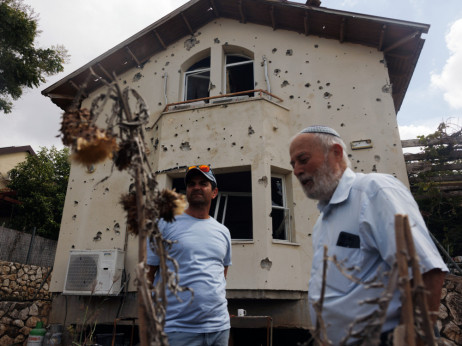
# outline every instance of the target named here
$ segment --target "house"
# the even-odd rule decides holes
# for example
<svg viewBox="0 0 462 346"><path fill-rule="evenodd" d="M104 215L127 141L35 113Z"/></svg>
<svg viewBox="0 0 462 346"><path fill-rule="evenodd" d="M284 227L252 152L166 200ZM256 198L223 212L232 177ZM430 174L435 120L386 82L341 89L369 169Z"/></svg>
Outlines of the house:
<svg viewBox="0 0 462 346"><path fill-rule="evenodd" d="M229 269L227 291L230 313L235 315L238 308L246 309L248 315L261 316L267 319L234 319L234 327L266 329L267 321L271 321L275 339L287 331L301 335L309 326L307 291L311 259L311 231L318 214L315 202L307 200L293 174L289 163L288 146L292 136L309 124L323 124L336 128L350 147L349 154L355 171L389 173L408 184L396 118L420 54L429 25L342 11L321 7L319 1L309 1L305 4L279 0L192 0L41 92L64 110L70 106L79 88L86 82L82 107L91 108L91 100L106 90L100 78L88 78L91 70L102 77L113 70L122 86L131 86L145 99L150 112L150 122L146 129L150 163L158 173L157 180L161 187L175 187L181 191L185 166L196 164L211 164L217 176L220 192L213 212L215 217L229 227L233 240L233 266ZM91 167L72 165L51 286L54 296L51 322L76 323L82 316L80 295L61 295L65 288L70 251L119 249L124 251L124 270L131 279L123 298L113 297L106 301L99 323L111 323L121 315L127 318L136 316L134 269L137 259L137 240L126 233L125 216L119 203L120 196L130 190L131 178L111 168L111 161Z"/></svg>
<svg viewBox="0 0 462 346"><path fill-rule="evenodd" d="M8 172L20 163L25 161L28 155L35 155L35 153L31 146L21 146L17 147L14 146L10 147L6 147L0 148L0 221L6 221L11 216L12 208L20 202L16 200L16 192L6 187L8 186L9 180Z"/></svg>

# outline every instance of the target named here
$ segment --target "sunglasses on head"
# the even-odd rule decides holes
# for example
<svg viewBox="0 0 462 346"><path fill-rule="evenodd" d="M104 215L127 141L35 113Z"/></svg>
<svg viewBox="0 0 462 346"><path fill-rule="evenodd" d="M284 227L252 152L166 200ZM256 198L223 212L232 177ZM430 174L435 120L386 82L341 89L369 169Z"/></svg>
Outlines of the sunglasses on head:
<svg viewBox="0 0 462 346"><path fill-rule="evenodd" d="M196 165L188 167L188 171L192 169L196 169L196 168L205 173L208 173L210 170L210 166L208 165Z"/></svg>

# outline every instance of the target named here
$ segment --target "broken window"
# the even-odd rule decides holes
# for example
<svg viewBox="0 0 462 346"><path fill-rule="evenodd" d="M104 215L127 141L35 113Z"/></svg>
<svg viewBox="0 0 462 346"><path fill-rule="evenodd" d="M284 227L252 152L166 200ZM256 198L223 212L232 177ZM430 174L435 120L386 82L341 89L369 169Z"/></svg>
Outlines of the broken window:
<svg viewBox="0 0 462 346"><path fill-rule="evenodd" d="M209 214L215 218L219 222L223 224L230 230L232 240L249 240L253 239L252 199L251 184L251 175L250 171L241 172L220 174L215 174L217 181L219 192L217 197L213 199ZM183 178L178 178L173 180L172 188L174 188L181 193L185 193L185 186Z"/></svg>
<svg viewBox="0 0 462 346"><path fill-rule="evenodd" d="M282 240L292 241L291 237L290 226L290 210L287 206L286 189L284 176L280 175L273 174L271 178L271 187L272 209L271 215L272 219L272 235L273 239Z"/></svg>
<svg viewBox="0 0 462 346"><path fill-rule="evenodd" d="M254 88L253 60L247 57L242 55L232 54L228 54L226 57L226 93L232 93L249 90L253 90ZM252 97L253 92L248 94L243 94Z"/></svg>
<svg viewBox="0 0 462 346"><path fill-rule="evenodd" d="M184 75L185 81L184 100L191 100L204 98L209 96L210 74L210 56L201 60L194 64L186 71Z"/></svg>

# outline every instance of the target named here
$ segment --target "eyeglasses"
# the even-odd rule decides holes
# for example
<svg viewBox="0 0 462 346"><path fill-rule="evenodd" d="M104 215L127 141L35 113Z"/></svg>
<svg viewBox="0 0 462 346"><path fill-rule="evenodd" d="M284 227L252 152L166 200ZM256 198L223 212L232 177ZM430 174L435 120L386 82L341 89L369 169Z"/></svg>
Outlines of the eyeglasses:
<svg viewBox="0 0 462 346"><path fill-rule="evenodd" d="M194 165L196 166L192 166L188 167L188 171L192 169L198 169L203 172L206 173L208 173L210 170L210 166L208 165Z"/></svg>

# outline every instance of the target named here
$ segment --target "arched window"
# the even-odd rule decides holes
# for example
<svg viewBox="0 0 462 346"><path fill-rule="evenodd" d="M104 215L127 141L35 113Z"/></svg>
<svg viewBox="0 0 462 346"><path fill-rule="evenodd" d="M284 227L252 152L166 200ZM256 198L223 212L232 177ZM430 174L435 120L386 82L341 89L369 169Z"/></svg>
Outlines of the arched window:
<svg viewBox="0 0 462 346"><path fill-rule="evenodd" d="M244 55L236 54L226 54L226 93L232 93L249 90L253 90L254 88L253 60ZM253 96L253 94L249 94L249 96Z"/></svg>
<svg viewBox="0 0 462 346"><path fill-rule="evenodd" d="M184 100L190 100L203 98L209 96L210 74L210 55L192 65L185 73L185 79Z"/></svg>

